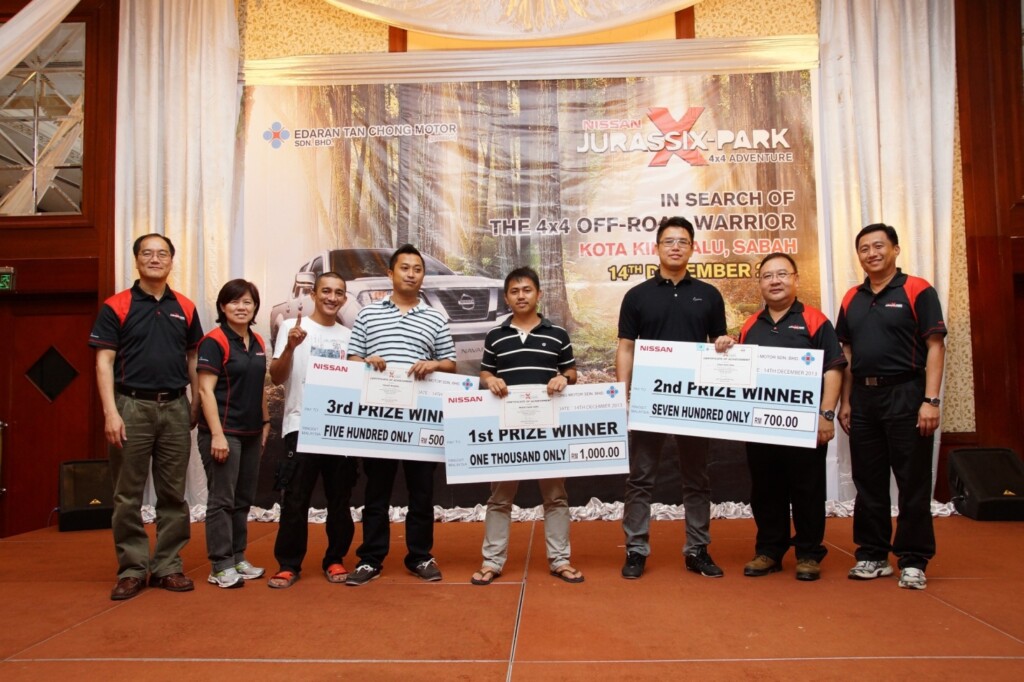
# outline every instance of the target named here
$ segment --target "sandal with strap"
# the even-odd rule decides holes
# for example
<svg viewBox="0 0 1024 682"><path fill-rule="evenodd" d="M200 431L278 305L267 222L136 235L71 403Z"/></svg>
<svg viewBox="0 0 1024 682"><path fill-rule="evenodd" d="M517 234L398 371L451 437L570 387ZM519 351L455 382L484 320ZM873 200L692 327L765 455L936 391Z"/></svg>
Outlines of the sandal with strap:
<svg viewBox="0 0 1024 682"><path fill-rule="evenodd" d="M580 571L569 564L564 564L550 571L551 575L560 579L568 583L576 584L584 582L584 576Z"/></svg>
<svg viewBox="0 0 1024 682"><path fill-rule="evenodd" d="M471 584L476 585L490 585L501 573L489 567L483 567L471 576Z"/></svg>
<svg viewBox="0 0 1024 682"><path fill-rule="evenodd" d="M347 581L348 572L342 563L335 563L328 566L324 571L325 576L328 582L335 584L343 584Z"/></svg>
<svg viewBox="0 0 1024 682"><path fill-rule="evenodd" d="M292 571L282 570L272 576L268 580L268 587L275 589L283 589L291 587L299 578L298 574Z"/></svg>

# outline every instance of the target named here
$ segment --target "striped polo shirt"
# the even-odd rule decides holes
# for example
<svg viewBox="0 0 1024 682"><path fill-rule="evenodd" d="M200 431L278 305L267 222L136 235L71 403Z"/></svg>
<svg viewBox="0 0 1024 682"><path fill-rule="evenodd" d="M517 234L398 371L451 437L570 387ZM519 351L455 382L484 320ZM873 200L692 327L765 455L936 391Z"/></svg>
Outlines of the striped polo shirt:
<svg viewBox="0 0 1024 682"><path fill-rule="evenodd" d="M380 356L388 363L413 364L421 360L456 360L456 351L447 320L441 312L427 305L422 300L404 315L389 297L361 309L354 322L348 346L348 353L364 359L373 356Z"/></svg>
<svg viewBox="0 0 1024 682"><path fill-rule="evenodd" d="M486 336L481 368L501 378L508 385L545 384L557 375L575 366L573 348L568 334L565 329L554 325L543 317L538 325L524 336L512 324L511 316L501 325L490 330Z"/></svg>

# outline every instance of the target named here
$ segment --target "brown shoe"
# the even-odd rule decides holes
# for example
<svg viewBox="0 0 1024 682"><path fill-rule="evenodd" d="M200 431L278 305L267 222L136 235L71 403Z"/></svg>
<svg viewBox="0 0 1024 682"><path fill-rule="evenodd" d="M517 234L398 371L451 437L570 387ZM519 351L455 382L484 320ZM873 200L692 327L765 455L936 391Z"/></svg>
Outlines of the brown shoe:
<svg viewBox="0 0 1024 682"><path fill-rule="evenodd" d="M796 579L802 581L815 581L819 579L821 570L819 562L815 560L807 558L797 559L796 568Z"/></svg>
<svg viewBox="0 0 1024 682"><path fill-rule="evenodd" d="M185 592L194 590L194 584L192 580L180 572L178 572L159 577L155 576L150 576L149 583L150 587L157 587L174 592Z"/></svg>
<svg viewBox="0 0 1024 682"><path fill-rule="evenodd" d="M124 577L119 579L112 591L110 596L111 600L118 601L130 599L140 593L145 586L144 579L133 577Z"/></svg>
<svg viewBox="0 0 1024 682"><path fill-rule="evenodd" d="M744 575L750 577L758 577L767 575L782 570L781 562L775 560L765 555L757 555L749 562L744 567Z"/></svg>

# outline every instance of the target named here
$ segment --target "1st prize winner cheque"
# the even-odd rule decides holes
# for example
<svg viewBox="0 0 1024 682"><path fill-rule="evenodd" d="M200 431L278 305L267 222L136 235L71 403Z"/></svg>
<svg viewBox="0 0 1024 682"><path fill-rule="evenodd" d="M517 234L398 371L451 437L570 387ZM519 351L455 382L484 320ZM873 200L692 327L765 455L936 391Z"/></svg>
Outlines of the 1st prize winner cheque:
<svg viewBox="0 0 1024 682"><path fill-rule="evenodd" d="M811 448L816 446L822 375L823 351L791 349L765 346L736 345L728 353L737 351L750 356L749 372L715 371L715 363L738 362L715 352L713 344L637 340L635 348L629 414L629 429Z"/></svg>
<svg viewBox="0 0 1024 682"><path fill-rule="evenodd" d="M447 482L452 483L488 482L629 473L624 383L603 383L569 386L552 397L557 409L557 423L552 426L524 426L502 425L502 399L487 391L446 395L443 399Z"/></svg>
<svg viewBox="0 0 1024 682"><path fill-rule="evenodd" d="M449 392L475 393L478 387L478 378L436 371L415 382L415 406L411 408L363 404L362 395L366 385L364 373L375 371L366 363L312 358L310 362L304 386L303 407L298 443L300 451L336 455L438 462L443 462L445 441L442 423L442 396Z"/></svg>

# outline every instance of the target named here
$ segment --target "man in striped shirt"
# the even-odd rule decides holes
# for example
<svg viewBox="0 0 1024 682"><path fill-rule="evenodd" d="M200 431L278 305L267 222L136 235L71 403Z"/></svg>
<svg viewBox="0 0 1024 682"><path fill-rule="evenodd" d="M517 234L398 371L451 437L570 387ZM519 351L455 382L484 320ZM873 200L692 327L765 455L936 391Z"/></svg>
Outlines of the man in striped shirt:
<svg viewBox="0 0 1024 682"><path fill-rule="evenodd" d="M425 273L424 259L414 246L407 244L397 249L390 259L388 274L392 281L393 290L390 296L360 310L354 322L348 348L349 360L363 360L377 371L383 371L389 363L411 366L408 373L421 380L434 371L454 372L456 353L447 320L441 312L425 304L419 297ZM367 479L363 517L363 541L357 551L360 560L354 572L349 575L347 584L354 586L362 585L379 577L390 545L389 507L398 461L393 459L364 458L363 466ZM431 552L433 544L433 492L435 463L405 460L403 466L408 494L408 512L406 518L406 536L407 552L404 562L409 571L426 581L440 581L442 575Z"/></svg>
<svg viewBox="0 0 1024 682"><path fill-rule="evenodd" d="M536 309L541 296L539 277L533 269L525 267L513 270L505 279L505 298L514 315L486 335L480 375L481 387L500 397L508 396L508 385L543 384L549 394L562 391L567 385L576 383L577 374L572 346L568 333L539 314ZM571 565L569 535L570 515L563 477L538 480L543 500L547 557L551 574L567 582L578 583L584 580L582 573ZM518 486L518 481L493 482L486 512L482 567L470 578L473 585L487 585L500 575L507 558L512 505Z"/></svg>

